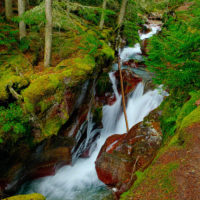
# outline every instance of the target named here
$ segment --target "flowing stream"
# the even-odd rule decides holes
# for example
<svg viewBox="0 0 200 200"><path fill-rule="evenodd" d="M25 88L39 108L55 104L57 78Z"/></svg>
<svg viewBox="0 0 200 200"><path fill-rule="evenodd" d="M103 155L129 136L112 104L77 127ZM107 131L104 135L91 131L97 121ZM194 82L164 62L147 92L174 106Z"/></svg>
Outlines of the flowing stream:
<svg viewBox="0 0 200 200"><path fill-rule="evenodd" d="M65 166L58 170L54 176L50 176L43 178L38 179L30 183L23 186L21 193L31 193L35 192L40 193L47 197L47 200L100 200L106 195L110 192L103 183L99 181L95 169L95 161L98 154L102 146L105 142L107 138L113 134L122 134L126 132L126 127L121 105L121 97L117 90L116 82L114 72L110 72L109 75L111 81L113 85L113 90L117 99L115 103L111 106L107 105L103 107L103 117L102 121L103 125L100 136L96 142L96 148L93 152L90 158L79 158L73 166ZM127 111L129 126L130 127L143 120L144 117L149 114L149 112L158 107L161 103L165 94L159 88L152 91L149 91L144 94L144 83L139 83L134 91L129 96L127 106ZM121 57L122 61L127 60L131 57L138 57L135 55L141 52L140 45L136 43L136 46L132 48L129 47L124 49L121 53ZM150 33L146 34L139 34L142 39L152 36L161 28L153 25L154 29ZM91 131L87 135L92 135L96 131ZM92 127L93 125L89 123L88 127Z"/></svg>

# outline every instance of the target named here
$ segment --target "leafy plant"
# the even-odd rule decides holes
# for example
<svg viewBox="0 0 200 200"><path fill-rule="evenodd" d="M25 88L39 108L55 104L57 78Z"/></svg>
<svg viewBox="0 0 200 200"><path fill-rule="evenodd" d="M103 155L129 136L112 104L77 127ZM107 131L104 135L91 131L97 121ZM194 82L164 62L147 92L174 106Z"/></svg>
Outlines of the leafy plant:
<svg viewBox="0 0 200 200"><path fill-rule="evenodd" d="M28 117L24 115L23 111L20 106L14 103L10 104L9 104L8 108L7 108L3 106L0 107L0 142L3 142L4 139L11 138L15 141L19 138L24 136L28 136L26 134L29 132L30 128L29 123L29 119Z"/></svg>
<svg viewBox="0 0 200 200"><path fill-rule="evenodd" d="M149 49L150 50L148 59L146 62L149 70L155 74L154 81L159 84L163 84L170 89L179 88L189 91L194 88L200 87L200 83L199 79L200 73L200 62L199 58L200 54L200 36L198 32L191 32L188 28L186 24L181 22L179 23L173 24L169 26L168 30L164 30L162 35L157 36L152 39L150 44Z"/></svg>
<svg viewBox="0 0 200 200"><path fill-rule="evenodd" d="M132 45L136 43L139 39L138 31L140 27L137 25L142 24L142 21L140 17L138 17L138 10L136 6L136 3L132 0L130 0L128 4L126 13L124 23L124 27L123 34L128 41L129 45Z"/></svg>
<svg viewBox="0 0 200 200"><path fill-rule="evenodd" d="M97 52L98 48L102 45L100 41L93 35L91 34L85 33L83 37L83 41L82 43L83 45L78 48L84 51L88 52L88 54L93 55Z"/></svg>
<svg viewBox="0 0 200 200"><path fill-rule="evenodd" d="M11 47L12 45L17 43L16 37L18 33L18 30L14 29L16 28L10 25L5 23L2 17L0 17L0 24L1 22L0 27L0 45L4 45L8 47Z"/></svg>

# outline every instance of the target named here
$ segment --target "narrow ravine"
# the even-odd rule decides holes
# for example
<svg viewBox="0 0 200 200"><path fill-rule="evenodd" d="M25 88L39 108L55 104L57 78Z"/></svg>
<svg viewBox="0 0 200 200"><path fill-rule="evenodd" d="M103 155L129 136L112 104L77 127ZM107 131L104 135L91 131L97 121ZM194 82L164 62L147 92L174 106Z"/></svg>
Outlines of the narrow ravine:
<svg viewBox="0 0 200 200"><path fill-rule="evenodd" d="M116 102L112 105L107 105L103 107L103 117L102 121L103 125L100 136L96 142L97 146L90 158L79 158L73 166L65 166L58 170L54 176L50 176L38 179L28 184L25 184L21 190L21 193L30 193L35 192L43 194L49 200L77 200L81 199L94 200L99 200L110 192L103 183L98 180L95 168L95 161L102 146L108 137L115 133L122 134L126 132L125 122L121 106L121 96L118 92L114 72L112 70L109 74L110 80L113 86L113 91L116 97ZM135 90L129 95L127 103L127 113L129 126L131 127L144 119L149 113L160 105L163 100L164 95L159 88L157 89L144 92L144 83L142 82L137 85ZM132 47L127 47L122 50L121 55L122 62L132 59L142 59L140 45L139 43ZM156 25L150 25L147 27L152 29L152 31L146 34L139 33L141 40L148 38L157 33L160 29L160 27ZM92 136L96 131L88 131L88 135ZM138 69L138 75L141 71ZM93 126L90 123L88 127Z"/></svg>

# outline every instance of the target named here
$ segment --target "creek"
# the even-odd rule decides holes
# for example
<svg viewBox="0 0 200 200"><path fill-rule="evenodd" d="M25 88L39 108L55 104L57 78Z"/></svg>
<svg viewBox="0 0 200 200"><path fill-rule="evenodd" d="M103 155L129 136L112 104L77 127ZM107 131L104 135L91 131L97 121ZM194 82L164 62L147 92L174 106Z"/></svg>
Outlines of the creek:
<svg viewBox="0 0 200 200"><path fill-rule="evenodd" d="M112 105L105 105L103 108L103 120L102 118L103 128L100 132L100 137L96 140L90 158L79 158L72 166L68 165L59 169L54 176L50 176L38 179L29 183L26 183L22 188L20 193L31 193L35 192L43 194L49 200L100 200L111 192L102 182L98 180L95 168L95 161L100 150L107 138L113 134L122 134L126 132L126 129L124 117L122 110L121 96L118 92L114 72L116 69L116 65L113 65L113 69L109 74L110 80L112 84L114 93L116 97L116 102ZM144 119L149 113L160 105L165 94L160 88L144 92L145 83L141 81L133 92L129 94L127 104L127 112L129 127L131 127ZM140 43L139 43L132 47L125 47L121 52L121 58L122 62L132 59L142 60ZM148 38L157 33L160 29L160 27L156 25L150 25L151 32L144 34L140 33L141 40ZM93 129L93 121L89 119L86 142L97 132ZM131 69L137 74L145 79L148 73L139 69Z"/></svg>

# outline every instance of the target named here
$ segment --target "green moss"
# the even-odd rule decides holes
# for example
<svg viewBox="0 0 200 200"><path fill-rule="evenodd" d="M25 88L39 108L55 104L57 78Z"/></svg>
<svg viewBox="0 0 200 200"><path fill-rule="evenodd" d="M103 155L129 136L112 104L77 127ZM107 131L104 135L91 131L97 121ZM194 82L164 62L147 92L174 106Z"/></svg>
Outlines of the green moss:
<svg viewBox="0 0 200 200"><path fill-rule="evenodd" d="M96 124L101 124L102 120L103 111L102 110L102 105L101 107L97 107L93 112L93 118L94 122L98 123Z"/></svg>
<svg viewBox="0 0 200 200"><path fill-rule="evenodd" d="M129 199L129 197L134 198L135 194L141 194L145 192L146 191L141 190L139 186L145 184L145 185L149 185L149 189L153 188L152 187L157 190L161 191L160 195L163 196L166 194L174 193L175 191L174 185L173 182L173 178L171 175L171 173L179 167L179 164L175 162L170 162L172 163L164 164L159 164L155 166L151 166L148 168L143 172L136 172L137 178L137 179L133 185L130 190L123 194L120 199L123 200Z"/></svg>
<svg viewBox="0 0 200 200"><path fill-rule="evenodd" d="M83 55L81 54L74 58L65 59L56 66L56 70L62 70L62 74L65 78L66 77L70 78L70 80L67 84L69 85L67 86L73 86L77 84L79 82L84 80L87 76L88 75L92 73L96 65L95 61L93 57L89 55Z"/></svg>
<svg viewBox="0 0 200 200"><path fill-rule="evenodd" d="M49 75L45 75L41 76L37 79L32 82L29 87L25 89L22 93L23 97L24 97L25 107L26 108L28 112L34 112L35 107L41 100L50 96L54 94L55 93L57 88L62 86L62 84L59 78L60 78L59 74L51 74Z"/></svg>
<svg viewBox="0 0 200 200"><path fill-rule="evenodd" d="M39 194L38 194L34 193L36 194L21 195L19 195L3 199L4 200L45 200L45 197L43 195Z"/></svg>
<svg viewBox="0 0 200 200"><path fill-rule="evenodd" d="M200 106L199 106L188 115L184 118L181 124L181 128L180 126L181 129L188 127L194 123L199 122L200 122Z"/></svg>
<svg viewBox="0 0 200 200"><path fill-rule="evenodd" d="M27 78L24 78L23 74L29 71L29 72L32 71L32 67L28 60L21 54L12 54L8 56L6 55L1 57L0 60L0 80L1 78L0 87L0 101L6 101L9 97L9 92L7 88L9 84L11 86L18 92L20 92L21 89L25 87L29 84L29 82Z"/></svg>
<svg viewBox="0 0 200 200"><path fill-rule="evenodd" d="M113 60L115 56L114 53L114 51L105 41L101 40L102 44L101 53L101 55L107 59L105 60Z"/></svg>
<svg viewBox="0 0 200 200"><path fill-rule="evenodd" d="M9 97L9 92L7 88L9 86L11 86L18 92L23 88L27 86L29 83L29 81L23 77L14 75L11 73L9 73L7 74L2 77L1 76L0 89L0 101L6 101Z"/></svg>
<svg viewBox="0 0 200 200"><path fill-rule="evenodd" d="M70 35L70 38L66 38L66 33L63 34L62 32L58 33L54 33L55 37L54 35L53 42L53 53L55 54L57 53L61 58L65 58L65 59L70 57L73 53L75 53L79 50L78 48L78 44L77 46L75 38L73 38L73 35Z"/></svg>
<svg viewBox="0 0 200 200"><path fill-rule="evenodd" d="M28 60L24 55L19 53L20 52L12 52L14 53L8 56L5 56L2 58L3 62L1 66L1 70L6 71L15 72L18 76L19 74L20 73L28 72L32 71L32 66L30 62ZM2 71L0 72L1 74L2 72Z"/></svg>
<svg viewBox="0 0 200 200"><path fill-rule="evenodd" d="M42 132L44 136L56 135L57 134L59 130L62 125L62 120L60 118L56 117L52 118L47 120L43 129Z"/></svg>
<svg viewBox="0 0 200 200"><path fill-rule="evenodd" d="M196 101L200 99L200 91L194 91L196 92L191 92L190 95L191 95L191 99L184 104L180 111L179 115L178 115L176 123L177 123L177 127L180 127L182 120L194 110L197 106L195 104Z"/></svg>
<svg viewBox="0 0 200 200"><path fill-rule="evenodd" d="M110 81L107 71L106 73L102 73L100 77L98 79L96 85L96 90L97 96L102 96L107 92L111 92L113 91L111 82Z"/></svg>

